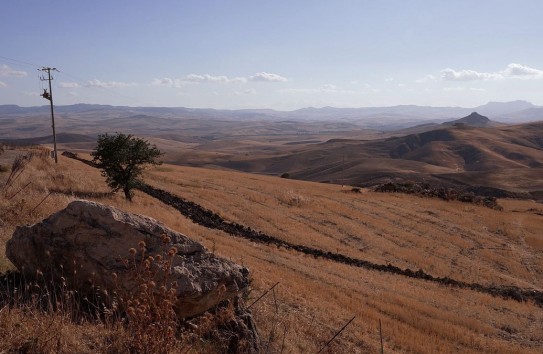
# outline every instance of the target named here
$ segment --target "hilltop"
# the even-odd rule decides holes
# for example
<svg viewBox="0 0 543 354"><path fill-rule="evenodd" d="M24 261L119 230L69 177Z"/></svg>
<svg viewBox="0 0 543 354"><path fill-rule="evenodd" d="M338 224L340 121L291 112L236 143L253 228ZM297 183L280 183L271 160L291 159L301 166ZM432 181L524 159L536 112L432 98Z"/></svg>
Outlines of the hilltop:
<svg viewBox="0 0 543 354"><path fill-rule="evenodd" d="M476 127L487 127L501 125L491 121L488 117L483 116L476 112L474 112L467 116L453 121L447 122L442 123L442 125L447 126L455 126L453 125L463 124L467 126Z"/></svg>

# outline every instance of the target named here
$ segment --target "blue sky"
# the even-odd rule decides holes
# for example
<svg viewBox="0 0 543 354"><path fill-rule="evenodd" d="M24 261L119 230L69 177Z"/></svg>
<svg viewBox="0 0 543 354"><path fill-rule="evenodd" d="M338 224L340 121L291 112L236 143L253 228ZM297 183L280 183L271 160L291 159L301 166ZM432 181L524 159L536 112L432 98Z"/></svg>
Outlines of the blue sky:
<svg viewBox="0 0 543 354"><path fill-rule="evenodd" d="M361 107L406 104L473 107L491 101L527 100L543 106L543 47L540 43L543 32L543 1L436 0L312 1L253 0L191 1L96 0L92 1L57 0L23 1L5 0L0 8L0 104L41 105L47 103L38 94L42 88L37 69L42 66L56 67L61 71L55 74L53 92L55 104L92 103L137 106L176 106L236 109L241 108L269 108L288 110L311 106Z"/></svg>

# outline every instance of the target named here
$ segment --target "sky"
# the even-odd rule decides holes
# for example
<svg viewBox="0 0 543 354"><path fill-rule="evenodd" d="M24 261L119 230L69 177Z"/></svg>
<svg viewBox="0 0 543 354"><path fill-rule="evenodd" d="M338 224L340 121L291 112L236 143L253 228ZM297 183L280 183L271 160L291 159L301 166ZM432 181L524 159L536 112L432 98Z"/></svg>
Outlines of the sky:
<svg viewBox="0 0 543 354"><path fill-rule="evenodd" d="M543 106L543 0L372 0L299 0L194 0L101 0L85 1L63 0L4 0L0 5L0 104L36 106L49 103L39 96L48 83L40 81L38 69L45 66L59 69L53 75L53 97L55 105L83 103L135 106L153 106L234 109L264 108L291 110L307 107L362 107L410 104L430 106L451 106L474 107L492 101L526 100Z"/></svg>

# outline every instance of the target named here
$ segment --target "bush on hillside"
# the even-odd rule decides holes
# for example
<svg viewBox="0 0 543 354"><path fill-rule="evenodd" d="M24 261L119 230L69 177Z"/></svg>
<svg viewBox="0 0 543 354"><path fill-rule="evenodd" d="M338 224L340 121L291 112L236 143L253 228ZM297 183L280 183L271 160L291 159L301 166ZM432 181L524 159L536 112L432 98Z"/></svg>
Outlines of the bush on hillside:
<svg viewBox="0 0 543 354"><path fill-rule="evenodd" d="M97 147L92 153L94 163L102 170L102 174L106 179L107 183L113 191L123 190L126 198L131 202L133 195L133 189L141 183L140 177L146 164L152 164L156 165L161 164L156 159L164 154L155 146L143 139L120 133L111 136L107 134L98 136Z"/></svg>

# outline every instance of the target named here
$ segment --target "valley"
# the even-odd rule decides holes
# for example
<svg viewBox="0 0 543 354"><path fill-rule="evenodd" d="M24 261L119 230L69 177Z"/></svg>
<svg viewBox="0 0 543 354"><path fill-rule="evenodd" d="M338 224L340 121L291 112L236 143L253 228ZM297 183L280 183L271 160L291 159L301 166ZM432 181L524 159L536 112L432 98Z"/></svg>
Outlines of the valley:
<svg viewBox="0 0 543 354"><path fill-rule="evenodd" d="M164 151L164 164L146 169L145 181L150 188L137 191L133 204L128 202L118 193L110 193L98 169L62 155L57 166L48 158L33 160L0 204L2 224L0 242L2 249L18 223L34 223L80 197L152 217L204 244L208 249L250 269L252 280L248 302L258 301L251 307L268 352L316 353L350 318L356 318L327 349L329 353L363 353L380 351L379 324L381 320L385 352L450 353L538 353L543 348L541 297L543 286L542 194L543 188L543 125L540 121L506 126L474 115L395 130L377 130L346 122L206 119L139 116L117 117L111 112L99 118L94 110L71 117L60 115L58 140L60 151L71 151L88 161L98 134L118 130L144 137ZM412 181L459 189L470 187L498 195L499 211L479 205L397 193L377 193L372 186L386 182L400 183ZM33 145L51 146L46 120L36 124L34 118L4 118L2 140L7 144L0 165L9 166L10 160ZM12 269L8 260L0 261L3 270ZM65 329L76 337L80 329ZM259 299L277 282L275 290ZM88 333L99 333L89 323ZM14 131L14 124L29 128ZM196 217L202 210L207 219ZM95 343L104 336L96 334ZM168 198L179 201L164 203ZM12 194L24 188L25 193Z"/></svg>
<svg viewBox="0 0 543 354"><path fill-rule="evenodd" d="M539 200L543 192L543 123L539 121L509 125L474 112L458 119L442 118L450 114L464 114L468 109L445 109L411 106L402 107L355 109L306 109L289 112L266 110L219 111L175 108L143 108L85 105L60 107L57 119L57 139L60 150L88 153L94 148L97 134L121 132L144 137L165 152L163 161L177 165L232 170L269 175L285 175L295 179L356 186L369 186L392 181L412 181L459 187L489 187L503 190ZM18 144L51 144L50 122L42 110L35 108L3 108L0 115L0 141ZM531 112L540 109L519 101L508 103L491 103L477 108L484 112L491 112L498 120L510 115L515 117L526 109ZM372 115L377 114L396 114L396 120ZM379 129L372 128L371 122L382 122ZM399 120L408 125L398 129ZM434 114L436 118L429 118L428 114ZM511 123L519 120L510 118Z"/></svg>

